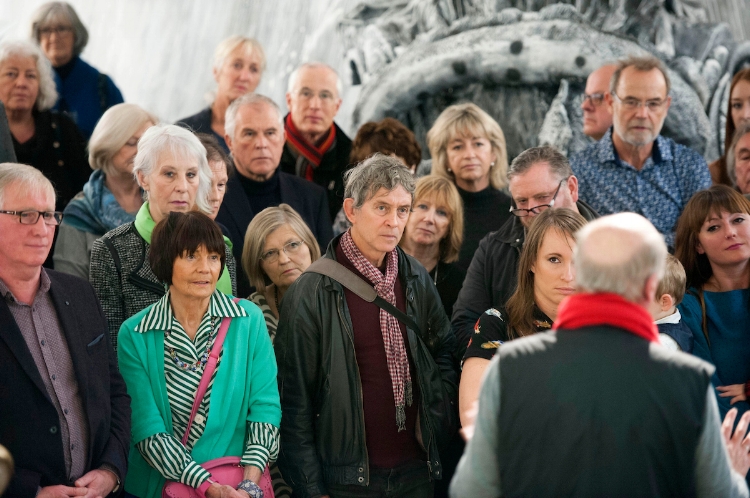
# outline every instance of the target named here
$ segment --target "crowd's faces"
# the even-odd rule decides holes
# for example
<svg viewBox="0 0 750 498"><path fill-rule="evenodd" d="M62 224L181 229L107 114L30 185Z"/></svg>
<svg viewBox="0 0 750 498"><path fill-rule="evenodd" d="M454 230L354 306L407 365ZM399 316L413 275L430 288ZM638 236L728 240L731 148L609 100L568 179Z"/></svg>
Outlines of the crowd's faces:
<svg viewBox="0 0 750 498"><path fill-rule="evenodd" d="M412 205L412 196L400 185L391 191L381 188L359 208L354 208L354 201L351 197L344 200L344 206L345 214L352 224L351 232L353 240L362 254L374 265L378 267L382 264L385 254L393 250L400 240L407 222Z"/></svg>
<svg viewBox="0 0 750 498"><path fill-rule="evenodd" d="M735 147L735 173L737 181L737 186L743 194L750 194L750 132L742 136Z"/></svg>
<svg viewBox="0 0 750 498"><path fill-rule="evenodd" d="M576 204L578 200L578 186L577 179L574 175L563 181L553 174L547 162L542 162L533 165L523 173L512 177L509 182L509 189L513 202L513 207L520 209L532 209L537 206L549 204L555 195L555 191L560 187L554 202L554 208L567 208L578 212ZM530 225L537 213L530 212L527 216L519 218L525 227Z"/></svg>
<svg viewBox="0 0 750 498"><path fill-rule="evenodd" d="M434 199L428 198L421 198L414 202L414 206L407 222L404 234L412 243L427 246L434 246L439 245L440 241L446 237L451 224L452 214L448 206L435 204Z"/></svg>
<svg viewBox="0 0 750 498"><path fill-rule="evenodd" d="M238 173L252 180L261 182L266 181L272 177L278 167L283 151L285 136L277 111L265 102L241 107L237 112L234 137L224 136L227 144L231 151L236 169Z"/></svg>
<svg viewBox="0 0 750 498"><path fill-rule="evenodd" d="M662 73L656 68L649 71L640 71L631 66L624 69L621 73L615 95L607 95L607 101L612 108L614 132L623 142L635 147L642 147L651 144L660 133L672 99L667 94L666 82Z"/></svg>
<svg viewBox="0 0 750 498"><path fill-rule="evenodd" d="M137 146L138 142L147 129L155 124L150 121L148 121L132 135L129 139L112 158L112 166L115 173L121 176L125 176L132 175L134 160L137 153Z"/></svg>
<svg viewBox="0 0 750 498"><path fill-rule="evenodd" d="M0 214L0 267L8 268L17 267L41 267L48 255L53 242L56 226L45 224L43 216L39 216L38 222L32 225L21 224L18 215ZM55 201L54 196L48 196L43 192L19 188L18 182L5 187L3 203L0 210L11 211L38 211L49 212L55 210Z"/></svg>
<svg viewBox="0 0 750 498"><path fill-rule="evenodd" d="M546 231L535 262L531 269L534 274L534 293L535 301L542 310L556 309L562 300L575 292L575 271L573 265L573 250L575 243L572 237L556 228L551 227Z"/></svg>
<svg viewBox="0 0 750 498"><path fill-rule="evenodd" d="M610 80L614 70L614 66L604 66L591 73L588 78L585 89L585 99L581 105L583 113L583 133L599 141L612 124L612 114L605 102L605 96L609 91Z"/></svg>
<svg viewBox="0 0 750 498"><path fill-rule="evenodd" d="M173 264L172 283L170 287L170 292L173 297L185 299L208 299L214 291L222 269L220 254L208 251L204 245L198 247L194 253L190 254L185 253L176 259Z"/></svg>
<svg viewBox="0 0 750 498"><path fill-rule="evenodd" d="M286 101L294 124L298 131L310 142L314 143L330 129L341 105L341 101L336 87L337 75L327 67L303 67L298 72L296 81L293 90L286 94Z"/></svg>
<svg viewBox="0 0 750 498"><path fill-rule="evenodd" d="M39 90L39 76L36 62L33 57L19 56L14 55L7 58L0 66L0 100L9 112L31 112L38 96Z"/></svg>
<svg viewBox="0 0 750 498"><path fill-rule="evenodd" d="M286 224L273 231L266 238L261 254L266 257L260 261L262 269L276 287L283 290L289 287L312 263L309 247L290 225Z"/></svg>
<svg viewBox="0 0 750 498"><path fill-rule="evenodd" d="M212 172L212 178L210 195L209 199L209 203L211 207L211 212L208 216L213 220L215 220L224 198L228 181L227 166L223 161L218 160L216 161L209 161L209 166Z"/></svg>
<svg viewBox="0 0 750 498"><path fill-rule="evenodd" d="M163 152L158 159L157 163L150 175L146 176L139 170L138 175L139 183L148 194L150 213L155 223L159 222L171 212L188 212L194 208L199 184L199 166L197 160L183 157L176 157L168 152Z"/></svg>
<svg viewBox="0 0 750 498"><path fill-rule="evenodd" d="M741 263L746 263L750 257L750 215L746 213L730 213L723 211L719 213L714 213L708 216L700 230L696 249L699 254L705 254L712 266L731 266Z"/></svg>
<svg viewBox="0 0 750 498"><path fill-rule="evenodd" d="M490 170L497 157L492 149L491 143L485 136L456 136L449 141L447 147L447 154L448 166L453 174L457 186L467 191L477 192L486 189L490 184Z"/></svg>
<svg viewBox="0 0 750 498"><path fill-rule="evenodd" d="M750 122L750 82L746 80L740 80L735 86L731 95L731 117L736 129L743 123Z"/></svg>
<svg viewBox="0 0 750 498"><path fill-rule="evenodd" d="M54 67L59 67L69 62L73 57L73 51L75 39L72 25L68 23L55 23L39 29L39 43L44 53Z"/></svg>
<svg viewBox="0 0 750 498"><path fill-rule="evenodd" d="M256 52L244 46L239 46L228 56L219 70L214 69L214 78L218 85L217 92L217 98L226 98L230 102L247 93L252 92L256 89L260 81L262 74L262 64L260 58Z"/></svg>

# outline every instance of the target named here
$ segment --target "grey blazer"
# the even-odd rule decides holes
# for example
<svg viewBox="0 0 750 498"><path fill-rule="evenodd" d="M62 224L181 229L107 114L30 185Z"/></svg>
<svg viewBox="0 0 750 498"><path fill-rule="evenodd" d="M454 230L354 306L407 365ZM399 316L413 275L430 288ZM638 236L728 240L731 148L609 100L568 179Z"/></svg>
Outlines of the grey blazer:
<svg viewBox="0 0 750 498"><path fill-rule="evenodd" d="M152 272L148 260L149 244L137 233L133 221L112 230L94 242L91 255L89 279L98 297L107 320L109 332L113 346L117 350L117 337L121 324L127 319L158 300L166 293L165 287ZM225 245L226 263L232 284L232 293L236 295L236 264L230 248Z"/></svg>

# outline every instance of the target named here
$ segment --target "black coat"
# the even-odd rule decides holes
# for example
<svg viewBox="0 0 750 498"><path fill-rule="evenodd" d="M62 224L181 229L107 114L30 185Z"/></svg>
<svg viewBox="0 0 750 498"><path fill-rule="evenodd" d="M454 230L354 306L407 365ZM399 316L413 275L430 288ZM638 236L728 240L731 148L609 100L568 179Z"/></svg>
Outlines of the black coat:
<svg viewBox="0 0 750 498"><path fill-rule="evenodd" d="M349 167L349 158L352 146L352 142L346 134L334 123L336 130L335 144L323 155L321 163L313 172L313 181L324 188L327 192L330 220L335 219L343 204L344 189L343 174ZM291 175L296 175L296 167L297 159L286 142L280 162L280 170ZM325 250L325 246L321 244L321 249Z"/></svg>
<svg viewBox="0 0 750 498"><path fill-rule="evenodd" d="M325 191L317 185L298 177L279 172L279 178L282 202L290 205L302 218L311 230L323 251L333 237L331 220L328 213L328 204ZM251 286L242 265L242 255L247 227L256 214L251 207L242 185L237 177L238 172L227 182L227 190L215 222L225 227L229 233L229 237L233 245L233 253L237 262L237 291L239 297L247 297L251 292Z"/></svg>
<svg viewBox="0 0 750 498"><path fill-rule="evenodd" d="M117 361L110 343L106 319L90 284L76 277L48 270L51 297L69 349L88 424L90 439L86 471L99 468L103 463L118 469L121 480L126 476L130 437L130 400L123 380L117 368ZM5 301L0 298L0 421L0 443L8 448L15 461L15 473L4 497L34 497L38 487L61 484L70 485L66 475L59 418L25 341Z"/></svg>
<svg viewBox="0 0 750 498"><path fill-rule="evenodd" d="M231 153L223 137L216 133L211 127L211 121L212 113L210 105L196 114L182 119L175 123L196 133L202 133L212 135L227 154Z"/></svg>

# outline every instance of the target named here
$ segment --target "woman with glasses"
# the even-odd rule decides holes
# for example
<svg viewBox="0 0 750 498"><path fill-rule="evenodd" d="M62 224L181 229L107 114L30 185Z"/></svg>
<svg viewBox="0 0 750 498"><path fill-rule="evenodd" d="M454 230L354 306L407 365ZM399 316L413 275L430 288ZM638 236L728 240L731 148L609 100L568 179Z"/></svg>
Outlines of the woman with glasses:
<svg viewBox="0 0 750 498"><path fill-rule="evenodd" d="M72 6L65 2L50 2L40 6L32 16L31 27L31 38L39 44L55 70L55 82L60 96L55 108L71 116L86 139L90 137L99 119L108 108L123 102L122 95L109 76L103 74L82 60L80 56L88 41L88 33Z"/></svg>
<svg viewBox="0 0 750 498"><path fill-rule="evenodd" d="M509 216L510 198L504 190L507 186L507 171L508 165L505 138L502 130L495 120L477 106L471 103L449 106L441 113L426 136L432 158L432 174L446 178L454 182L462 199L464 208L464 227L463 242L457 264L466 271L481 239L490 232L497 230Z"/></svg>
<svg viewBox="0 0 750 498"><path fill-rule="evenodd" d="M467 427L473 424L472 410L478 398L481 380L488 365L497 350L504 342L550 329L557 316L558 307L563 299L575 291L575 272L573 266L574 235L587 221L580 214L570 209L559 208L545 210L532 221L520 256L516 289L504 306L498 305L484 312L477 322L464 357L459 392L459 407L462 426Z"/></svg>

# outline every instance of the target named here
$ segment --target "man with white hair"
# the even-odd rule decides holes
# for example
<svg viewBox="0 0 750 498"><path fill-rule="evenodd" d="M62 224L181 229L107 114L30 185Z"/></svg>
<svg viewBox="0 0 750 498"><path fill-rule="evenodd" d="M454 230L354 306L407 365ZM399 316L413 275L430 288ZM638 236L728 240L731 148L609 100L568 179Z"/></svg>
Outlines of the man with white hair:
<svg viewBox="0 0 750 498"><path fill-rule="evenodd" d="M658 332L647 310L663 273L667 251L662 237L644 217L633 213L622 213L595 220L579 231L574 256L578 292L561 303L554 331L521 338L501 346L487 371L482 389L475 431L451 484L452 497L536 496L749 496L744 477L750 465L747 449L750 437L743 439L750 415L742 417L733 436L729 437L736 412L728 416L722 429L727 444L722 440L718 410L710 380L714 367L692 356L671 351L659 344Z"/></svg>
<svg viewBox="0 0 750 498"><path fill-rule="evenodd" d="M0 163L0 365L0 443L7 447L15 461L14 474L3 497L105 497L117 491L126 476L130 434L130 402L109 337L106 319L91 285L84 280L41 267L52 246L55 232L63 213L55 211L55 193L51 182L34 167L19 164Z"/></svg>
<svg viewBox="0 0 750 498"><path fill-rule="evenodd" d="M333 122L342 102L340 96L342 92L341 80L335 70L326 64L318 63L306 63L297 68L290 76L286 100L289 111L284 122L286 141L281 162L282 171L302 177L327 189L330 216L333 220L343 205L343 174L348 168L352 143L348 136Z"/></svg>
<svg viewBox="0 0 750 498"><path fill-rule="evenodd" d="M308 225L323 250L333 236L326 193L321 187L279 170L279 166L285 138L282 116L278 106L269 98L254 92L235 99L228 108L225 117L225 140L230 150L236 172L228 181L225 197L215 220L225 227L233 244L233 253L237 261L241 261L247 227L257 213L266 208L285 203L290 205ZM250 283L244 270L237 273L237 288L239 296L247 296L251 293Z"/></svg>

